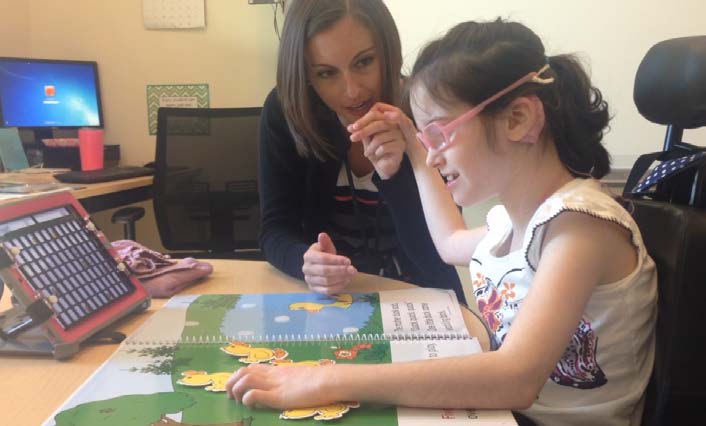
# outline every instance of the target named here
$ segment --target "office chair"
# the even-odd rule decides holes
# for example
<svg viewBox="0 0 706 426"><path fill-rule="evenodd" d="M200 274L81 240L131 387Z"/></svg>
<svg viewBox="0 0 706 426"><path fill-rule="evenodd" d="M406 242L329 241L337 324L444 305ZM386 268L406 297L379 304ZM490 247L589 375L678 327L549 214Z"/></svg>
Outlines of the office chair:
<svg viewBox="0 0 706 426"><path fill-rule="evenodd" d="M641 230L648 251L657 264L659 297L658 310L656 356L653 373L647 390L642 425L706 424L703 408L706 404L706 312L703 305L706 300L706 284L702 266L706 258L706 210L696 202L701 197L661 197L633 194L635 179L630 179L624 193L626 206L632 213ZM636 74L634 89L634 100L640 113L650 121L668 126L664 146L664 160L674 153L700 150L681 141L684 129L706 126L706 36L699 36L666 40L655 45L647 52ZM669 192L702 191L703 170L695 169L673 180ZM677 181L679 188L673 186Z"/></svg>
<svg viewBox="0 0 706 426"><path fill-rule="evenodd" d="M162 245L169 250L199 250L197 257L264 259L259 249L258 236L260 225L259 199L257 189L257 151L259 120L261 108L159 108L153 192L153 204Z"/></svg>

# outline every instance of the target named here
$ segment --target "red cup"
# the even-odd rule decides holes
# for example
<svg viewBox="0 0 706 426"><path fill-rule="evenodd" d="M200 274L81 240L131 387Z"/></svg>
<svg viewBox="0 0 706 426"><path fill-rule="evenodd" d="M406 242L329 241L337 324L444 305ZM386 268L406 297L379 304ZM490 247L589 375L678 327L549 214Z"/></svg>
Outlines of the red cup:
<svg viewBox="0 0 706 426"><path fill-rule="evenodd" d="M81 169L85 171L102 169L104 166L104 133L103 129L79 129L78 133L81 164Z"/></svg>

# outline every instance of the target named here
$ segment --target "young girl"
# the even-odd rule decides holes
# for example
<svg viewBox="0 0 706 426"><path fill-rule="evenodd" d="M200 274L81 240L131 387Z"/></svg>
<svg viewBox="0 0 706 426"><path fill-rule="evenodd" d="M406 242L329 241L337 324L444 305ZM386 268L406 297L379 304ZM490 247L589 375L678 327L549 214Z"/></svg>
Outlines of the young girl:
<svg viewBox="0 0 706 426"><path fill-rule="evenodd" d="M596 181L609 171L609 156L600 142L609 117L606 104L577 61L569 55L546 57L540 39L524 25L499 21L462 23L421 51L411 77L410 105L420 133L399 109L380 104L349 128L353 141L364 141L365 155L381 155L385 150L372 138L385 122L396 122L404 133L430 233L442 258L449 264L470 265L473 289L480 311L500 346L496 351L462 357L384 365L338 365L321 368L270 368L261 364L237 371L228 382L229 395L249 405L260 404L276 407L297 407L349 400L426 407L522 408L524 414L539 424L639 425L642 397L652 369L656 312L656 272L633 218ZM454 204L469 205L496 195L502 203L489 211L486 228L468 230Z"/></svg>

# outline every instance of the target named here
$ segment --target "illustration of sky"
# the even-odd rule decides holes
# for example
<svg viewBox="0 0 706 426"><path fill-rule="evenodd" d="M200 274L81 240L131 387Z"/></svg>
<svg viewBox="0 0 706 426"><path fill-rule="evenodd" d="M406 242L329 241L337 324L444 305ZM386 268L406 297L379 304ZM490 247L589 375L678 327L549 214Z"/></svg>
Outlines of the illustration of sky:
<svg viewBox="0 0 706 426"><path fill-rule="evenodd" d="M307 302L330 304L336 301L327 296L313 293L301 293L299 294L262 294L242 295L235 308L225 315L221 328L221 332L224 336L257 339L262 336L295 335L311 335L355 333L366 324L374 310L370 303L355 301L349 308L325 307L318 312L314 313L303 310L290 310L289 306L294 303Z"/></svg>

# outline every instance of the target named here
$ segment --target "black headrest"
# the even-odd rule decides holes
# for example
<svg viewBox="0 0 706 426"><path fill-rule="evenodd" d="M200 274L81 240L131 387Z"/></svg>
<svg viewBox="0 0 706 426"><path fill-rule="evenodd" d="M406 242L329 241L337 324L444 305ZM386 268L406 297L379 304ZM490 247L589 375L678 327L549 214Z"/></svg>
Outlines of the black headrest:
<svg viewBox="0 0 706 426"><path fill-rule="evenodd" d="M706 36L696 36L666 40L658 43L649 50L643 59L636 74L633 97L638 110L649 121L666 125L673 125L686 129L701 127L706 125Z"/></svg>

